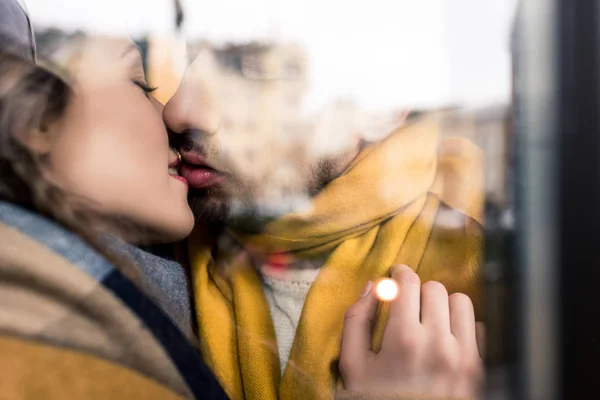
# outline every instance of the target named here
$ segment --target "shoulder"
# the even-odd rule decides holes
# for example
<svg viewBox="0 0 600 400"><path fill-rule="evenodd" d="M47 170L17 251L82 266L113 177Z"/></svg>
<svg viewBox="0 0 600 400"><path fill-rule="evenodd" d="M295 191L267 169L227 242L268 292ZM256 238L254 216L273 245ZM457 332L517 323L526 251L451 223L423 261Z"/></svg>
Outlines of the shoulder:
<svg viewBox="0 0 600 400"><path fill-rule="evenodd" d="M139 317L126 306L123 301L108 290L99 279L42 243L10 226L0 223L0 331L12 336L96 356L142 373L183 392L188 390L181 376L160 343ZM89 259L91 253L81 250L76 254L80 261Z"/></svg>
<svg viewBox="0 0 600 400"><path fill-rule="evenodd" d="M168 388L133 370L97 356L69 349L51 346L43 343L11 337L0 336L0 369L2 376L0 387L4 399L44 398L49 399L75 398L80 399L127 399L132 398L176 400L182 398Z"/></svg>

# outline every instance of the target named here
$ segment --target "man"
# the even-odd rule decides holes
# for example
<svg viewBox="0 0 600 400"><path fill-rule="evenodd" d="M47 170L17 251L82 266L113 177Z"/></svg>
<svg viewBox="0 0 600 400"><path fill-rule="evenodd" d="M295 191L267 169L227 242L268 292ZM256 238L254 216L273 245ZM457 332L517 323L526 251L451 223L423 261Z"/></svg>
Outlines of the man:
<svg viewBox="0 0 600 400"><path fill-rule="evenodd" d="M389 276L391 265L404 263L416 271L422 281L439 280L452 292L468 293L481 311L478 276L482 237L483 182L480 150L463 138L440 139L444 119L437 115L421 117L374 140L355 128L365 125L345 123L355 115L343 106L328 113L320 122L307 123L299 116L296 95L305 88L301 62L291 69L288 55L278 47L255 46L231 52L203 51L189 68L175 96L167 103L163 115L178 144L184 160L180 173L190 182L190 200L198 219L211 229L198 228L187 243L203 354L225 387L235 398L275 400L279 398L328 399L338 380L337 365L344 314L367 281ZM374 322L373 350L379 350L388 309L384 304ZM219 240L209 240L218 232Z"/></svg>

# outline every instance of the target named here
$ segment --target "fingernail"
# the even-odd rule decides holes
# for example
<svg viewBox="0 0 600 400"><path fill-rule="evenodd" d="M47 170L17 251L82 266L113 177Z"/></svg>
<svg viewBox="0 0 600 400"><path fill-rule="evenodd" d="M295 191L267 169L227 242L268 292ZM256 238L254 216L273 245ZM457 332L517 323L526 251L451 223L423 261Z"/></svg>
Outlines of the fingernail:
<svg viewBox="0 0 600 400"><path fill-rule="evenodd" d="M368 281L367 285L366 285L361 294L361 298L363 298L367 296L371 291L373 286L373 282L372 281Z"/></svg>

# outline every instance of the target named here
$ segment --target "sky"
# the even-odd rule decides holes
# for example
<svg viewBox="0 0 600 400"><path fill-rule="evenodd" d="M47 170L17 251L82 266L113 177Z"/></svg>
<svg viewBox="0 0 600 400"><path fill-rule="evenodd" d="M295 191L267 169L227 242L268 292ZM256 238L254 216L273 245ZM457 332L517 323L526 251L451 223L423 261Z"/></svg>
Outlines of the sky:
<svg viewBox="0 0 600 400"><path fill-rule="evenodd" d="M217 42L263 40L300 43L309 54L311 87L308 102L319 108L338 97L352 98L366 108L375 110L406 107L427 107L457 104L479 106L508 101L510 86L509 34L516 0L251 0L182 0L186 12L185 35L190 40L202 38ZM26 0L34 25L78 29L105 34L141 36L145 34L168 35L173 33L174 13L171 0Z"/></svg>

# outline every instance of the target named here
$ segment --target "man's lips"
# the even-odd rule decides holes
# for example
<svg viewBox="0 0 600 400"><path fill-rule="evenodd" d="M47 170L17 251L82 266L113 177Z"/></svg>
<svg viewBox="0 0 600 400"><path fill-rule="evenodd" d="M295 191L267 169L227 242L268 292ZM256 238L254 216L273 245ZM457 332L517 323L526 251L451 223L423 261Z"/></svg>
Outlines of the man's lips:
<svg viewBox="0 0 600 400"><path fill-rule="evenodd" d="M207 167L213 169L206 161L204 158L197 153L192 151L186 151L180 150L182 157L183 161L186 163L191 164L195 166L202 166Z"/></svg>
<svg viewBox="0 0 600 400"><path fill-rule="evenodd" d="M208 188L219 184L225 179L224 175L210 166L201 156L193 152L182 152L182 157L184 162L180 167L180 175L186 179L190 187L199 189Z"/></svg>

